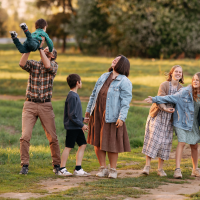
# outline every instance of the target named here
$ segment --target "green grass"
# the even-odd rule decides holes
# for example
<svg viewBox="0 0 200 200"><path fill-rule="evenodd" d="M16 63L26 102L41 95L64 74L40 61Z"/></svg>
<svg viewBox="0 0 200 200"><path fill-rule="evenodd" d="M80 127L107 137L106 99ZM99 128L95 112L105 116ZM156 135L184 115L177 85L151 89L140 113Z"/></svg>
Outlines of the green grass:
<svg viewBox="0 0 200 200"><path fill-rule="evenodd" d="M160 60L140 59L130 58L131 67L129 79L130 79L133 85L133 100L142 100L150 95L155 96L158 90L158 86L165 80L164 72L168 72L174 64L178 64L182 66L184 71L185 79L185 85L190 84L192 75L197 72L199 67L200 61L196 60L191 60L187 59L183 60ZM113 58L99 57L93 57L85 56L78 54L74 55L64 54L58 53L57 61L59 65L58 71L54 83L54 87L53 98L64 98L69 91L66 81L66 77L71 73L77 73L81 76L83 84L83 88L79 92L80 96L84 96L89 97L94 87L95 83L102 73L106 73L110 66ZM15 95L25 95L26 86L28 77L28 73L20 68L18 64L20 59L21 55L18 51L14 50L10 50L6 51L0 50L1 61L0 70L0 94ZM30 54L30 59L38 60L40 59L38 51Z"/></svg>
<svg viewBox="0 0 200 200"><path fill-rule="evenodd" d="M0 174L0 193L13 192L24 192L28 191L34 193L47 194L48 191L41 188L38 184L41 180L54 179L59 178L52 173L51 156L48 141L39 120L37 122L34 128L31 141L29 174L26 176L19 175L20 168L20 162L19 139L21 136L21 120L23 104L24 101L10 101L0 100L0 156L1 173ZM173 171L175 167L175 160L165 161L164 168L168 175L168 177L161 178L156 176L156 172L151 173L149 177L143 176L136 178L121 178L114 180L108 180L108 179L91 182L83 183L77 188L73 188L66 191L54 193L48 196L40 199L71 199L72 197L76 200L83 199L105 199L110 196L116 199L119 199L127 197L138 197L147 192L143 189L153 188L172 182L172 183L183 184L186 180L190 178L191 168L192 164L190 159L185 159L182 161L183 175L183 180L176 182L173 181ZM131 153L123 153L119 154L118 165L118 169L142 169L145 163L145 156L141 153L146 120L148 113L148 108L135 107L131 106L129 112L126 123L129 137L132 149ZM63 127L63 113L64 101L58 101L52 102L55 114L55 118L57 131L61 152L64 147L65 135L65 131ZM94 170L98 170L99 165L92 145L87 145L82 165L85 170L89 172ZM78 148L76 145L70 155L67 164L67 168L69 171L73 171L75 164L75 155ZM157 169L157 160L152 160L152 169ZM177 140L175 136L173 144L174 149L177 142ZM87 103L82 103L84 113Z"/></svg>
<svg viewBox="0 0 200 200"><path fill-rule="evenodd" d="M29 174L25 177L18 174L20 170L20 161L19 140L21 136L21 119L24 100L14 101L10 101L0 100L0 163L1 167L0 180L0 193L11 192L26 192L27 190L34 193L46 194L48 192L42 189L38 184L41 180L58 178L53 173L49 145L39 119L34 127L31 141ZM171 183L184 184L190 177L192 164L191 159L183 159L181 165L183 173L183 180L178 182L173 182L173 171L175 167L175 160L169 160L164 163L164 168L168 176L163 178L157 177L155 170L157 169L157 160L152 160L151 166L154 171L149 177L127 178L112 180L100 180L96 182L83 183L78 187L66 191L54 193L41 199L105 199L110 196L116 199L121 199L127 197L138 197L146 192L144 189L158 187L159 185ZM58 58L59 68L54 83L53 98L62 100L52 102L55 115L57 133L61 152L64 150L65 132L63 125L63 111L65 98L69 90L66 81L67 75L71 73L77 73L81 76L83 84L83 88L78 91L80 96L89 97L96 81L101 74L107 71L111 63L113 58L97 57L91 57L80 55L68 55L59 53ZM153 96L157 94L158 86L165 80L163 73L169 70L173 65L178 64L182 66L184 71L186 85L190 83L192 75L196 72L199 66L199 61L186 59L187 60L156 60L138 59L130 58L131 65L130 78L133 85L133 100L142 100L149 95ZM149 112L149 108L131 106L128 115L126 122L130 143L132 149L130 153L120 153L118 161L118 169L142 169L145 164L145 156L141 153L142 149L146 120ZM0 95L21 95L25 96L28 74L19 67L18 64L21 56L19 52L11 50L0 51L1 60L0 71ZM98 170L99 165L92 145L87 145L82 165L85 170L89 172L94 170ZM73 171L75 164L75 157L78 147L76 145L70 155L67 164L68 171ZM40 60L37 52L30 55L30 59ZM172 151L176 148L177 142L176 136L174 136ZM84 114L87 103L83 101L82 105ZM195 199L199 198L199 193L189 197ZM139 102L138 105L144 105Z"/></svg>

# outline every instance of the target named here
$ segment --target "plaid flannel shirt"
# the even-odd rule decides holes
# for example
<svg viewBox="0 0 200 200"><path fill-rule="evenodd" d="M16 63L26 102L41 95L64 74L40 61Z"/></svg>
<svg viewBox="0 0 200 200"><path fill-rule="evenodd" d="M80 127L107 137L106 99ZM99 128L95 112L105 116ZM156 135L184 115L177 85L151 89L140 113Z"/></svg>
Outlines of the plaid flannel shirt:
<svg viewBox="0 0 200 200"><path fill-rule="evenodd" d="M53 85L53 81L56 75L58 67L57 63L54 61L50 61L51 65L50 64L50 68L46 69L43 64L41 60L39 61L29 60L25 63L27 64L23 67L22 66L20 67L28 72L29 72L29 77L26 92L26 97L32 99L42 99L40 100L47 99L51 99L52 95Z"/></svg>

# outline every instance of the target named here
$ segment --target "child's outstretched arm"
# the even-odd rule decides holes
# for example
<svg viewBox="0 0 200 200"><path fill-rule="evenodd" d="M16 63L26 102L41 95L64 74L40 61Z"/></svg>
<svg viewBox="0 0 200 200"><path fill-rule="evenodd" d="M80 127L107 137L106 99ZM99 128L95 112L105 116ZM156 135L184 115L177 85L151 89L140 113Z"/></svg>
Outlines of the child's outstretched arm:
<svg viewBox="0 0 200 200"><path fill-rule="evenodd" d="M46 42L48 47L49 47L49 52L52 52L53 50L53 42L52 41L46 33L45 38Z"/></svg>

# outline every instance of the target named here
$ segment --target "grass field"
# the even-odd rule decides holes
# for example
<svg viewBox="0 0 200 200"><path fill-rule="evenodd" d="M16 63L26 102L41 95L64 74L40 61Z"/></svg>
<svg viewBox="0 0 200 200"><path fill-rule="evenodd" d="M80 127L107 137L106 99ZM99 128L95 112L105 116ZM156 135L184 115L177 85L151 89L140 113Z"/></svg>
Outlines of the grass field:
<svg viewBox="0 0 200 200"><path fill-rule="evenodd" d="M182 66L184 71L185 81L185 85L190 84L192 75L198 71L199 71L199 67L200 61L196 60L160 60L140 59L136 59L130 58L131 67L129 79L130 79L133 85L133 100L142 100L149 95L156 96L159 85L165 80L164 72L168 72L173 65L178 64ZM108 67L109 68L113 58L99 57L94 57L84 56L79 54L74 55L70 54L58 54L57 63L58 61L59 66L57 74L55 78L54 85L53 98L62 98L64 99L69 90L66 82L66 78L68 74L73 73L77 73L81 76L83 84L83 88L79 91L79 95L82 96L89 97L95 84L95 83L102 73L107 72ZM21 54L17 51L8 50L10 51L0 51L1 60L0 69L0 94L19 95L25 95L25 91L28 77L28 73L20 68L18 64L21 56ZM30 54L30 59L39 60L39 53L35 52Z"/></svg>
<svg viewBox="0 0 200 200"><path fill-rule="evenodd" d="M37 122L33 130L30 151L30 161L29 174L26 176L19 176L20 166L19 139L21 136L21 116L24 100L14 101L10 101L0 100L0 164L1 168L0 179L0 193L13 192L29 192L45 194L48 192L40 189L37 183L42 180L51 178L56 180L57 176L53 175L49 145L39 120ZM113 58L97 57L91 57L79 55L71 55L59 54L58 58L59 68L54 84L53 97L61 100L52 102L55 114L56 127L61 151L61 153L64 147L65 133L63 126L63 115L64 101L69 89L66 82L67 75L71 73L78 73L82 78L83 88L78 91L79 95L89 97L96 81L101 74L107 71L111 63ZM154 188L166 183L173 182L172 178L175 165L174 160L165 161L164 168L169 176L165 178L156 177L156 171L147 177L117 179L115 180L100 180L97 182L84 183L79 187L62 192L56 193L42 199L104 199L110 195L115 199L120 199L120 195L127 197L137 197L144 193L144 188ZM192 75L199 70L199 61L191 60L183 60L179 61L175 60L148 60L136 59L130 58L131 68L130 79L133 85L133 100L142 100L149 95L156 95L159 84L165 80L164 72L169 70L173 65L178 64L182 66L184 71L186 85L190 83ZM140 107L131 106L128 115L126 122L129 137L132 150L130 153L124 153L120 154L118 162L118 169L142 169L145 163L145 157L141 152L142 148L145 126L146 121L149 109ZM28 74L18 66L20 55L17 51L9 50L0 52L1 59L0 64L0 94L5 95L25 95ZM82 167L89 172L98 169L99 165L92 146L88 145L86 149ZM191 168L191 159L184 159L182 163L184 179L176 184L184 183L184 180L190 178ZM73 171L75 164L75 155L78 148L77 145L72 152L67 163L67 167L69 171ZM30 59L34 59L39 60L39 53L31 53ZM152 169L157 169L157 160L152 160ZM174 135L173 148L177 146L177 140ZM83 101L82 105L84 114L87 103ZM199 197L197 193L193 198ZM81 196L84 192L84 198Z"/></svg>

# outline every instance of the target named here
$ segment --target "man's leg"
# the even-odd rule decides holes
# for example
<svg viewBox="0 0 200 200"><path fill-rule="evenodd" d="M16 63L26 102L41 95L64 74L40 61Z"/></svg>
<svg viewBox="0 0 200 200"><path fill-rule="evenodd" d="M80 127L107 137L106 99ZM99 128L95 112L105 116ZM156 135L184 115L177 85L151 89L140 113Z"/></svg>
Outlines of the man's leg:
<svg viewBox="0 0 200 200"><path fill-rule="evenodd" d="M51 152L52 159L53 161L53 165L60 166L61 159L60 158L60 150L56 133L55 119L54 121L55 116L53 110L51 102L47 102L49 103L38 103L38 110L39 114L38 115L39 117L46 134L47 138L49 141Z"/></svg>
<svg viewBox="0 0 200 200"><path fill-rule="evenodd" d="M32 102L26 101L24 104L22 115L22 135L20 139L20 149L21 163L22 167L24 165L29 165L29 151L30 141L32 133L32 130L37 120L37 115L36 110L37 112L36 105L36 104Z"/></svg>

